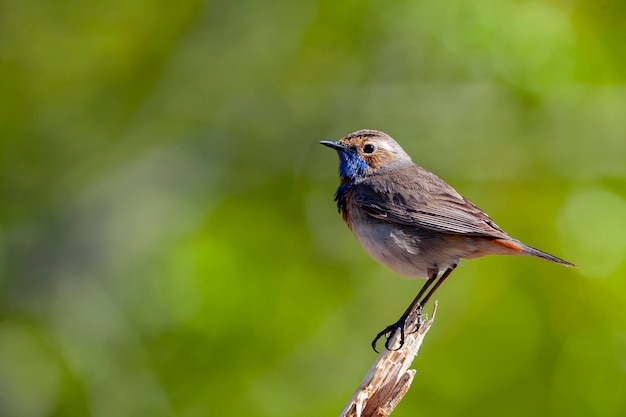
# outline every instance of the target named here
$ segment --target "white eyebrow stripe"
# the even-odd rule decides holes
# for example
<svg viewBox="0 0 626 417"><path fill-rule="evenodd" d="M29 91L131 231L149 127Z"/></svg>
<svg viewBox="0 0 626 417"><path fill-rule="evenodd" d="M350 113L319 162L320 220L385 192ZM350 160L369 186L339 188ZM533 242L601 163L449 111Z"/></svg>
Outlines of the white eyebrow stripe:
<svg viewBox="0 0 626 417"><path fill-rule="evenodd" d="M393 151L393 149L387 142L381 141L379 142L378 142L377 146L382 149L389 151Z"/></svg>

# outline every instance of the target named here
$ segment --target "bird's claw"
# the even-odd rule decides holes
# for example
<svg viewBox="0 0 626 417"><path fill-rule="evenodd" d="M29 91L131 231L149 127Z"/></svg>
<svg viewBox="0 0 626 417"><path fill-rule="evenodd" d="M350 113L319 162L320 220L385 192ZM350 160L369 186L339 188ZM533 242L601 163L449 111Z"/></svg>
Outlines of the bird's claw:
<svg viewBox="0 0 626 417"><path fill-rule="evenodd" d="M381 337L385 336L385 349L392 351L399 350L404 344L405 338L404 321L406 321L402 319L397 322L393 324L388 326L383 330L377 334L375 338L372 342L372 347L376 353L380 353L376 348L376 344ZM390 345L391 339L395 333L396 330L400 330L400 343L398 347L394 350Z"/></svg>
<svg viewBox="0 0 626 417"><path fill-rule="evenodd" d="M407 317L403 316L395 323L388 326L376 335L376 336L372 342L372 348L377 353L381 353L376 349L376 345L379 339L384 336L386 340L385 343L385 347L387 350L394 351L401 349L405 342L405 336L406 332L405 328ZM417 308L416 325L415 329L408 334L412 334L418 331L423 324L421 312L423 306L419 305ZM390 346L391 340L396 330L400 330L400 338L398 347L394 349Z"/></svg>

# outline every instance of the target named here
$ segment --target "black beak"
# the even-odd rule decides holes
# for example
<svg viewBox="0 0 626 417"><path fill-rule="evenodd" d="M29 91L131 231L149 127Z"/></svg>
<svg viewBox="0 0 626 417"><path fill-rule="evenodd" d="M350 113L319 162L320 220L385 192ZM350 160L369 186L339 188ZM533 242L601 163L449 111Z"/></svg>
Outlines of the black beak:
<svg viewBox="0 0 626 417"><path fill-rule="evenodd" d="M332 141L320 141L319 143L334 149L337 150L341 150L346 151L350 149L338 142Z"/></svg>

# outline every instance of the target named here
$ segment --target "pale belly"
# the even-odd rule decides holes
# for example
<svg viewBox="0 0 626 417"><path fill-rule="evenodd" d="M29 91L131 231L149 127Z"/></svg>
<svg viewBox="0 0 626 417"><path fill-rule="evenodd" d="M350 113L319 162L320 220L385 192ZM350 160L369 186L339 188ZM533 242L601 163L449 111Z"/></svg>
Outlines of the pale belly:
<svg viewBox="0 0 626 417"><path fill-rule="evenodd" d="M351 221L351 230L361 245L372 258L399 274L411 278L423 277L427 278L434 271L441 271L459 263L460 258L468 256L469 243L466 238L460 236L448 235L427 231L422 231L416 228L402 228L392 224L375 221L357 221Z"/></svg>

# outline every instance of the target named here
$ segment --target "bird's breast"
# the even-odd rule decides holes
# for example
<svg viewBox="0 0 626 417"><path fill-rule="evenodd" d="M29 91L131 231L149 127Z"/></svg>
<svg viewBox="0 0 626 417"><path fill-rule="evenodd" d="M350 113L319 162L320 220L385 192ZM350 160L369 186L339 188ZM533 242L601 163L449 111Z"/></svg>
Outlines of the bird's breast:
<svg viewBox="0 0 626 417"><path fill-rule="evenodd" d="M343 203L340 207L340 211L342 218L349 228L352 230L351 214L350 216L350 214L353 209L351 209L352 203L352 198L349 196L351 195L347 195L343 197Z"/></svg>

